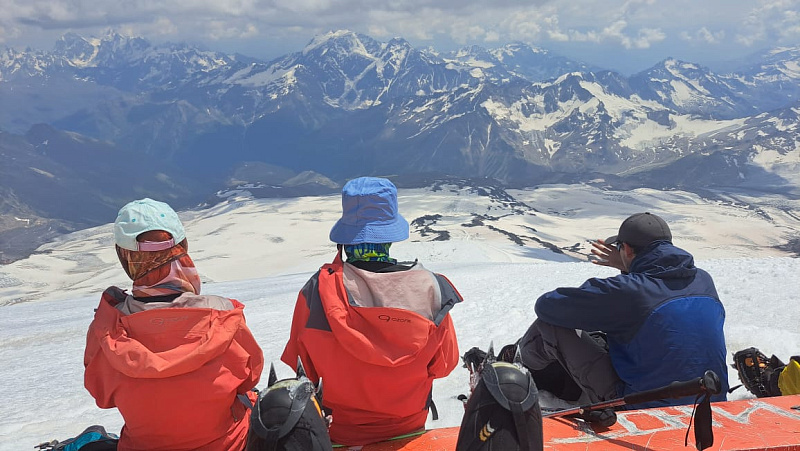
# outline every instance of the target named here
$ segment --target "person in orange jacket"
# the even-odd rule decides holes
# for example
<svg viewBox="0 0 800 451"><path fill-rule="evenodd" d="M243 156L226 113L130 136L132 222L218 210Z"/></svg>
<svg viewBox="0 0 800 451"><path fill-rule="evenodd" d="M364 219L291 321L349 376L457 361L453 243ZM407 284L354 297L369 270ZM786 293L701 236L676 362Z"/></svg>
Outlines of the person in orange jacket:
<svg viewBox="0 0 800 451"><path fill-rule="evenodd" d="M217 296L200 294L200 278L189 255L184 229L175 211L167 204L149 199L142 199L128 203L120 211L114 225L114 235L118 257L126 273L134 281L131 294L113 286L105 290L88 331L84 359L84 384L100 408L117 408L125 421L118 444L118 450L196 450L223 451L244 449L249 423L249 405L256 397L252 390L258 383L264 363L262 351L245 323L242 304L235 300Z"/></svg>
<svg viewBox="0 0 800 451"><path fill-rule="evenodd" d="M337 253L332 263L326 264L309 280L299 293L294 312L290 336L281 359L294 368L300 358L311 381L322 378L324 387L323 408L333 417L329 435L336 444L363 445L424 429L432 399L432 380L447 376L460 361L455 329L448 311L463 299L453 285L443 276L425 269L420 263L400 264L388 256L391 244L409 238L409 224L398 212L396 187L386 178L363 177L349 181L342 190L343 215L330 231L330 240L337 244Z"/></svg>

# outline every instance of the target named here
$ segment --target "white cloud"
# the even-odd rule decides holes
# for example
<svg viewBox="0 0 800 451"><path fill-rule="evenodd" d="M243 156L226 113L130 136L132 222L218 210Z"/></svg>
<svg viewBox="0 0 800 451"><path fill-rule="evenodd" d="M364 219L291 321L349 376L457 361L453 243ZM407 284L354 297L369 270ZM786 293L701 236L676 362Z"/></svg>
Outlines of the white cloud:
<svg viewBox="0 0 800 451"><path fill-rule="evenodd" d="M642 49L649 48L652 44L663 41L666 37L665 33L661 29L655 28L640 28L636 37L632 41L632 43L635 48Z"/></svg>
<svg viewBox="0 0 800 451"><path fill-rule="evenodd" d="M686 31L681 32L679 36L682 40L693 43L719 44L723 41L726 35L725 30L712 31L705 27L702 27L693 33Z"/></svg>
<svg viewBox="0 0 800 451"><path fill-rule="evenodd" d="M15 38L19 36L21 32L18 27L10 26L0 23L0 44L5 43L7 39Z"/></svg>
<svg viewBox="0 0 800 451"><path fill-rule="evenodd" d="M241 38L249 38L253 37L258 36L259 32L258 28L254 25L250 23L247 23L243 30L241 30L238 36Z"/></svg>
<svg viewBox="0 0 800 451"><path fill-rule="evenodd" d="M627 32L628 24L625 20L617 20L617 21L599 31L591 30L584 32L576 30L569 30L569 36L570 40L580 42L593 42L597 43L610 42L617 43L626 49L647 49L654 43L662 41L666 38L666 34L661 30L657 28L640 28L636 33L632 35Z"/></svg>
<svg viewBox="0 0 800 451"><path fill-rule="evenodd" d="M763 45L772 42L779 44L797 44L800 34L800 0L759 0L752 8L742 21L740 30L736 34L736 41L747 46Z"/></svg>
<svg viewBox="0 0 800 451"><path fill-rule="evenodd" d="M473 25L466 30L465 35L469 38L468 41L473 41L480 38L485 38L486 32L482 27L477 25Z"/></svg>
<svg viewBox="0 0 800 451"><path fill-rule="evenodd" d="M754 46L757 42L762 40L764 35L760 33L755 32L747 35L741 34L737 35L736 40L739 43L745 46L750 47Z"/></svg>
<svg viewBox="0 0 800 451"><path fill-rule="evenodd" d="M569 35L560 30L558 16L554 15L549 16L544 18L543 22L546 26L546 31L547 37L551 40L555 41L564 42L569 40Z"/></svg>
<svg viewBox="0 0 800 451"><path fill-rule="evenodd" d="M499 42L500 40L500 34L495 31L487 31L484 38L485 42L493 43L495 42Z"/></svg>
<svg viewBox="0 0 800 451"><path fill-rule="evenodd" d="M628 25L625 20L620 19L603 29L599 36L600 40L607 39L618 41L626 48L631 48L632 46L630 38L624 34L624 32Z"/></svg>
<svg viewBox="0 0 800 451"><path fill-rule="evenodd" d="M304 14L316 14L330 9L334 6L331 0L278 0L273 2L267 2L270 3L274 3L278 9L286 10ZM358 14L357 9L354 13Z"/></svg>
<svg viewBox="0 0 800 451"><path fill-rule="evenodd" d="M627 0L621 7L620 9L624 17L631 17L641 13L647 14L652 12L656 4L656 0Z"/></svg>
<svg viewBox="0 0 800 451"><path fill-rule="evenodd" d="M498 21L498 28L505 31L505 33L510 40L531 41L538 41L543 30L542 26L547 24L544 18L543 10L535 9L530 9L506 16Z"/></svg>
<svg viewBox="0 0 800 451"><path fill-rule="evenodd" d="M585 32L581 32L576 30L569 30L568 35L570 41L583 42L592 42L598 43L602 40L600 36L596 31L590 30Z"/></svg>
<svg viewBox="0 0 800 451"><path fill-rule="evenodd" d="M391 33L387 30L386 26L375 24L368 27L368 33L369 35L379 39L382 38L390 37Z"/></svg>
<svg viewBox="0 0 800 451"><path fill-rule="evenodd" d="M174 35L178 33L178 28L169 18L161 16L163 17L157 17L153 22L151 28L153 29L152 34L164 36ZM133 34L131 31L127 34Z"/></svg>
<svg viewBox="0 0 800 451"><path fill-rule="evenodd" d="M463 45L478 41L483 41L486 34L484 28L478 25L471 25L460 23L454 26L452 24L449 28L450 32L449 33L450 37L456 42Z"/></svg>
<svg viewBox="0 0 800 451"><path fill-rule="evenodd" d="M792 10L790 11L783 11L782 18L780 25L777 29L779 34L783 40L790 41L788 40L797 41L800 37L800 11L796 10Z"/></svg>

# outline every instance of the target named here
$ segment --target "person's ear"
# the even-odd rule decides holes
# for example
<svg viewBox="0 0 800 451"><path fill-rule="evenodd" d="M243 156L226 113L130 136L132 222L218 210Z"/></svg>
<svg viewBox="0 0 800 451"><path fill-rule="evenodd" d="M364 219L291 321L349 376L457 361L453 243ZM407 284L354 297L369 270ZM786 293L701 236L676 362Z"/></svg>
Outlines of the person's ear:
<svg viewBox="0 0 800 451"><path fill-rule="evenodd" d="M627 258L632 259L635 257L635 253L634 248L627 243L623 243L623 247L622 248Z"/></svg>

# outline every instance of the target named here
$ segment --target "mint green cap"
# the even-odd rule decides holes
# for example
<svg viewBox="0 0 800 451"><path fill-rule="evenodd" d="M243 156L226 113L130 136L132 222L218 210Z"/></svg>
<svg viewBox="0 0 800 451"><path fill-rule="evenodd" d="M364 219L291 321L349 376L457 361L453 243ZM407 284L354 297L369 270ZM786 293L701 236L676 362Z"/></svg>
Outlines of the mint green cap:
<svg viewBox="0 0 800 451"><path fill-rule="evenodd" d="M114 235L115 243L121 248L138 251L137 236L145 232L156 230L166 231L171 234L175 244L179 243L185 239L185 230L176 212L166 203L146 198L133 201L121 208L114 224Z"/></svg>

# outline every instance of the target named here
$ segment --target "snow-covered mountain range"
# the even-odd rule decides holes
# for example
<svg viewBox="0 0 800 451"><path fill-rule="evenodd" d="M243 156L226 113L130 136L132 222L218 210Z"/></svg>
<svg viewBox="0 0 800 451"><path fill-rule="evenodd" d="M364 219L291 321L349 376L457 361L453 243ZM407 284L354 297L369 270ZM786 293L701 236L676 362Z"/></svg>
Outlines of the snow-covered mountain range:
<svg viewBox="0 0 800 451"><path fill-rule="evenodd" d="M800 86L800 49L780 49L756 56L739 72L718 75L696 64L667 59L652 68L629 77L580 64L518 42L490 50L474 46L444 55L432 49L416 49L399 37L384 43L350 31L338 31L315 37L304 49L267 63L175 44L152 45L140 37L125 37L112 32L101 38L84 38L74 34L64 35L51 52L6 50L0 59L0 79L13 108L0 122L3 130L22 133L38 121L94 138L112 141L123 149L177 161L192 156L203 169L228 170L243 161L262 161L296 170L313 170L338 179L367 171L389 173L441 172L461 176L485 176L529 186L532 177L558 178L595 171L615 175L645 171L690 155L708 155L723 150L730 162L747 163L759 147L774 147L780 139L770 133L748 134L754 122L773 122L776 115L782 117L782 130L792 131L785 116L795 114ZM55 100L73 108L41 107ZM23 87L38 86L36 96Z"/></svg>
<svg viewBox="0 0 800 451"><path fill-rule="evenodd" d="M94 225L126 200L146 194L169 200L179 207L205 202L218 189L245 184L284 188L291 179L294 193L326 193L350 176L395 174L410 180L422 174L493 179L517 187L556 182L587 182L622 188L638 186L698 190L729 185L798 195L800 156L797 147L800 82L800 48L782 48L753 56L730 73L718 74L698 64L667 59L652 68L629 77L576 62L519 42L488 50L474 46L448 53L414 48L402 37L383 42L349 31L335 31L313 38L304 49L269 62L205 50L183 44L150 44L146 39L111 33L97 39L65 34L51 51L7 49L0 51L0 191L0 212L43 224L46 229ZM47 197L53 192L63 193L56 204Z"/></svg>

